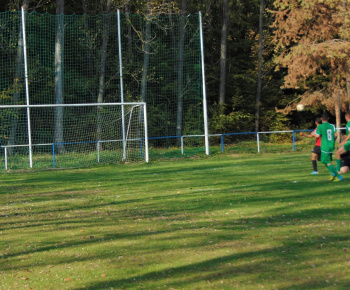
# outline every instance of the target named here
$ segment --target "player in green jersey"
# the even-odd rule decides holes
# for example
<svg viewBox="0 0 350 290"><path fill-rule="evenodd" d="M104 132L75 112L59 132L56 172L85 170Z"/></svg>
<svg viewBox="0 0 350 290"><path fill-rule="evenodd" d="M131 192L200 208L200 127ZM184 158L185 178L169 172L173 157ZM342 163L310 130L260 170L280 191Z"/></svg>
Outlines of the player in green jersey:
<svg viewBox="0 0 350 290"><path fill-rule="evenodd" d="M348 151L350 150L350 133L349 135L350 129L350 111L347 111L345 115L345 119L347 123L346 126L346 138L340 143L338 148L336 152L336 158L337 166L336 168L339 173L341 166L341 155L342 155Z"/></svg>
<svg viewBox="0 0 350 290"><path fill-rule="evenodd" d="M321 118L322 124L318 126L315 133L315 137L321 137L321 163L325 164L326 167L331 174L331 179L329 180L342 181L343 177L338 173L336 169L332 164L332 154L335 148L335 138L337 134L336 129L334 125L328 122L329 118L327 114L322 114Z"/></svg>

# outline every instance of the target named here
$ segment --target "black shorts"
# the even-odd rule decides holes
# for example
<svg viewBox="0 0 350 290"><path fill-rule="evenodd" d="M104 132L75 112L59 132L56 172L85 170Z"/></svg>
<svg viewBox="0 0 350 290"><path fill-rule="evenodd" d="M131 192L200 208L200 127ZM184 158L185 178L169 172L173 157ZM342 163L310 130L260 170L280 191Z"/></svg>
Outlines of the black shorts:
<svg viewBox="0 0 350 290"><path fill-rule="evenodd" d="M350 151L347 151L341 155L341 159L346 158L350 158Z"/></svg>
<svg viewBox="0 0 350 290"><path fill-rule="evenodd" d="M345 156L344 158L342 154L341 159L341 167L347 166L350 167L350 156Z"/></svg>
<svg viewBox="0 0 350 290"><path fill-rule="evenodd" d="M320 146L315 145L312 151L310 152L317 154L321 154L321 151Z"/></svg>

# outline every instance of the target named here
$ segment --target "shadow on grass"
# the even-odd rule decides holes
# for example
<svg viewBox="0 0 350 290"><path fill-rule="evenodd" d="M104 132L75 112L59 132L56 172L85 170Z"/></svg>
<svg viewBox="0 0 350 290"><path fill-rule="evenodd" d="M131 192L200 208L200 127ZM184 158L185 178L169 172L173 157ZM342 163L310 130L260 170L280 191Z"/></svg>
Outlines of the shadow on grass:
<svg viewBox="0 0 350 290"><path fill-rule="evenodd" d="M278 289L307 289L324 286L327 279L321 271L311 277L309 282L299 281L299 276L303 272L315 267L322 269L323 264L302 263L308 255L310 251L314 251L313 258L322 260L322 253L317 251L317 246L313 243L300 244L292 241L287 241L283 246L255 251L226 255L203 261L176 267L170 267L162 266L165 268L155 271L139 270L147 273L132 275L127 278L116 278L100 282L92 282L88 284L84 288L76 287L75 290L86 289L103 289L116 287L117 288L137 288L143 285L152 285L155 287L174 287L175 289L192 285L196 285L200 281L213 283L234 277L250 277L247 279L254 279L256 283L263 283L269 280L278 284ZM338 275L337 287L347 287L350 280L346 275L346 272ZM336 241L343 239L343 237L334 237L333 239L323 242L324 246L332 245ZM134 272L138 272L136 268ZM290 272L294 274L286 274Z"/></svg>
<svg viewBox="0 0 350 290"><path fill-rule="evenodd" d="M16 263L24 255L45 253L101 244L99 251L86 257L66 257L43 261L41 265L56 265L98 259L107 259L112 256L102 250L105 242L112 242L117 250L127 250L136 255L152 252L167 255L167 251L186 249L205 252L208 248L208 242L213 240L212 249L220 248L222 242L250 239L253 232L258 234L277 228L291 231L291 236L298 237L296 230L307 223L322 222L326 218L336 220L343 218L350 210L348 201L342 202L343 190L347 190L347 184L334 185L323 181L314 181L299 172L300 168L290 167L290 160L281 157L276 159L226 160L195 162L188 160L180 164L133 166L124 170L115 169L99 171L90 169L67 173L62 171L24 174L25 184L18 185L13 178L4 188L10 188L17 194L7 194L10 211L2 215L2 231L32 229L32 235L46 224L54 228L46 233L55 238L55 231L79 232L82 227L96 231L102 225L111 232L98 234L93 238L82 239L82 235L58 238L55 242L47 240L47 244L24 250L10 250L1 256L1 260L5 261L3 270L28 270L33 265ZM311 239L300 242L284 236L278 238L278 246L232 254L223 255L188 265L174 266L161 265L162 270L150 270L141 265L134 269L135 274L128 277L112 277L107 281L87 281L83 283L91 290L111 287L126 288L142 287L144 282L157 287L186 287L199 281L217 281L235 276L248 275L263 283L269 280L281 283L282 277L291 285L290 279L302 288L325 286L322 271L316 274L310 282L298 282L299 273L312 267L307 263L310 253L322 261L324 253L319 250L320 244L332 250L346 247L350 234L333 234L323 240L321 229ZM39 185L53 187L43 193L35 194L35 188ZM169 243L160 245L148 244L148 237ZM339 274L338 287L345 286L349 279ZM126 240L144 241L131 246L117 244ZM58 201L53 209L41 203ZM132 229L124 227L136 221L140 224ZM214 235L210 233L210 229L222 230ZM19 243L15 240L7 240L8 245ZM276 172L276 166L282 166L284 170ZM330 197L338 199L336 203L330 203ZM181 239L193 239L185 245ZM26 203L32 203L30 212ZM259 245L266 248L266 241ZM283 286L279 289L289 289L289 286ZM331 250L326 256L332 258ZM27 218L31 224L25 224ZM150 231L145 226L153 227Z"/></svg>

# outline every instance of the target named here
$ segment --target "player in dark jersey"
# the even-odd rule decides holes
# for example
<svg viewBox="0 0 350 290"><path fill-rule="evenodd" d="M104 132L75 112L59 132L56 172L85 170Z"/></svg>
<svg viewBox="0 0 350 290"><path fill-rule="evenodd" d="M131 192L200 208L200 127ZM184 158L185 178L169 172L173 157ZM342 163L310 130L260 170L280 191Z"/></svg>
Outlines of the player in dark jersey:
<svg viewBox="0 0 350 290"><path fill-rule="evenodd" d="M350 151L347 151L347 152L341 155L341 162L340 173L342 174L348 172L350 169Z"/></svg>
<svg viewBox="0 0 350 290"><path fill-rule="evenodd" d="M317 166L317 162L316 160L320 161L321 149L320 150L321 142L321 137L318 137L317 136L315 145L312 151L311 159L313 168L313 172L310 174L318 174ZM316 118L315 123L316 127L311 134L305 134L304 132L300 132L300 135L303 136L310 138L315 138L315 135L317 127L321 124L322 124L322 120L320 118Z"/></svg>
<svg viewBox="0 0 350 290"><path fill-rule="evenodd" d="M338 148L336 152L337 165L336 169L338 170L336 171L340 171L341 161L342 157L346 152L350 151L350 113L348 110L345 115L345 119L347 123L346 126L346 138L340 143Z"/></svg>

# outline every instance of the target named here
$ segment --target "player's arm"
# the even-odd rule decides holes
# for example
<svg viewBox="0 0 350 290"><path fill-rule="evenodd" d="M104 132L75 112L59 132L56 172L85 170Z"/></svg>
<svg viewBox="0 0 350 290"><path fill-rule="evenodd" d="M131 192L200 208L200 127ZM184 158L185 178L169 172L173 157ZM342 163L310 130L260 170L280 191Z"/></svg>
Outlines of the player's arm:
<svg viewBox="0 0 350 290"><path fill-rule="evenodd" d="M320 137L319 133L318 135L316 131L313 132L309 135L312 135L312 137L316 137L316 138Z"/></svg>
<svg viewBox="0 0 350 290"><path fill-rule="evenodd" d="M349 141L350 137L350 132L346 137L339 145L339 146L343 145Z"/></svg>
<svg viewBox="0 0 350 290"><path fill-rule="evenodd" d="M322 131L320 128L320 126L318 126L315 131L314 130L311 134L315 135L313 136L317 138L321 137Z"/></svg>
<svg viewBox="0 0 350 290"><path fill-rule="evenodd" d="M311 138L315 138L314 134L312 133L316 132L316 129L314 130L309 134L308 134L304 132L300 132L300 136Z"/></svg>
<svg viewBox="0 0 350 290"><path fill-rule="evenodd" d="M300 136L311 138L315 138L315 137L312 133L308 134L304 133L305 132L300 132Z"/></svg>

